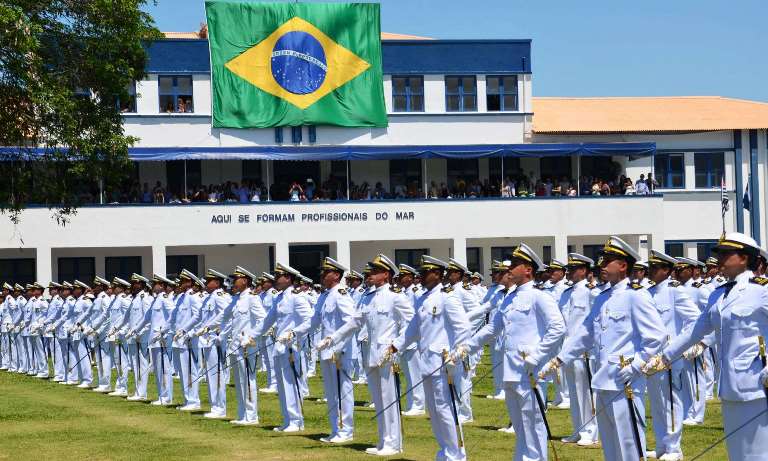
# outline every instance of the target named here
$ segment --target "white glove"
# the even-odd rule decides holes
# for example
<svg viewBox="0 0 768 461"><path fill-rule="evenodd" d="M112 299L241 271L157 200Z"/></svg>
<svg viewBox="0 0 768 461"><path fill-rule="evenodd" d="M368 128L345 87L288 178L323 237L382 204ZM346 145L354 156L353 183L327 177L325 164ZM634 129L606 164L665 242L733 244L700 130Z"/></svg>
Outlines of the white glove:
<svg viewBox="0 0 768 461"><path fill-rule="evenodd" d="M90 327L85 327L83 331L84 334L88 336L95 336L96 333L94 329Z"/></svg>
<svg viewBox="0 0 768 461"><path fill-rule="evenodd" d="M132 330L129 330L125 336L127 337L125 338L131 338L137 335L135 331L131 329Z"/></svg>
<svg viewBox="0 0 768 461"><path fill-rule="evenodd" d="M524 361L525 368L530 372L528 373L532 373L538 368L540 360L533 354L526 354Z"/></svg>
<svg viewBox="0 0 768 461"><path fill-rule="evenodd" d="M68 333L70 334L74 334L76 332L77 328L78 327L73 326L68 329Z"/></svg>
<svg viewBox="0 0 768 461"><path fill-rule="evenodd" d="M692 346L687 350L683 353L683 357L687 360L692 361L703 354L705 347L702 343L697 343Z"/></svg>
<svg viewBox="0 0 768 461"><path fill-rule="evenodd" d="M173 335L173 341L179 342L178 341L184 334L184 332L180 330Z"/></svg>
<svg viewBox="0 0 768 461"><path fill-rule="evenodd" d="M760 382L764 387L768 387L768 366L767 366L761 370L759 377Z"/></svg>
<svg viewBox="0 0 768 461"><path fill-rule="evenodd" d="M466 359L470 352L469 346L465 344L459 344L455 349L450 359L455 362L460 361Z"/></svg>
<svg viewBox="0 0 768 461"><path fill-rule="evenodd" d="M381 354L381 360L378 366L382 366L384 363L391 362L393 359L396 351L395 350L391 345L387 345Z"/></svg>
<svg viewBox="0 0 768 461"><path fill-rule="evenodd" d="M636 364L637 361L633 361L633 362L624 367L620 369L617 375L616 380L621 384L625 384L631 382L634 377L638 372L639 374L646 364Z"/></svg>
<svg viewBox="0 0 768 461"><path fill-rule="evenodd" d="M53 333L55 329L53 326L50 326L46 328L45 332L48 334Z"/></svg>
<svg viewBox="0 0 768 461"><path fill-rule="evenodd" d="M659 354L650 358L642 368L642 372L648 376L653 375L670 367L671 363L667 360L663 354Z"/></svg>
<svg viewBox="0 0 768 461"><path fill-rule="evenodd" d="M253 337L243 335L240 341L241 346L244 348L256 346L256 342Z"/></svg>
<svg viewBox="0 0 768 461"><path fill-rule="evenodd" d="M279 338L278 336L277 341L281 343L286 344L290 343L294 337L294 335L293 331L288 330L285 334L284 332Z"/></svg>
<svg viewBox="0 0 768 461"><path fill-rule="evenodd" d="M545 365L544 365L539 373L539 379L544 379L548 373L556 373L562 364L562 362L556 357L548 361Z"/></svg>
<svg viewBox="0 0 768 461"><path fill-rule="evenodd" d="M331 347L333 342L331 337L329 336L323 339L317 344L316 349L319 351L321 351Z"/></svg>
<svg viewBox="0 0 768 461"><path fill-rule="evenodd" d="M454 374L456 367L456 363L450 355L449 356L445 361L444 364L445 370L447 375L451 376Z"/></svg>

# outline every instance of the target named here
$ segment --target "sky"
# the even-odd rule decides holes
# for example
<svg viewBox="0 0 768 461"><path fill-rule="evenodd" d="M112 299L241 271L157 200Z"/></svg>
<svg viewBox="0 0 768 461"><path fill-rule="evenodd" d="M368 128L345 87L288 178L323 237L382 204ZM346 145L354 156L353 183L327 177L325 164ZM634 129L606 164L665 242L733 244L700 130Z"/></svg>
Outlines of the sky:
<svg viewBox="0 0 768 461"><path fill-rule="evenodd" d="M686 96L713 95L768 101L768 1L762 0L587 0L583 1L551 0L381 0L382 31L438 38L497 38L532 39L533 92L535 96ZM157 4L146 8L162 31L195 31L205 19L204 0L157 0Z"/></svg>

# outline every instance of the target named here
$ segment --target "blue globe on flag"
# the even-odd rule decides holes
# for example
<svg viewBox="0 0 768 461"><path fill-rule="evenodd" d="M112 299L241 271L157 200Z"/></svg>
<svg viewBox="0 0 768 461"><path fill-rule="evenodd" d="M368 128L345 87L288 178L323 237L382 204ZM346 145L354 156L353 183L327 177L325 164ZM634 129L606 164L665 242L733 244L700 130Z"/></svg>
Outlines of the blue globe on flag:
<svg viewBox="0 0 768 461"><path fill-rule="evenodd" d="M285 90L294 94L309 94L314 92L323 85L327 72L326 55L320 42L310 34L302 31L292 31L284 34L276 42L271 55L271 70L273 78Z"/></svg>

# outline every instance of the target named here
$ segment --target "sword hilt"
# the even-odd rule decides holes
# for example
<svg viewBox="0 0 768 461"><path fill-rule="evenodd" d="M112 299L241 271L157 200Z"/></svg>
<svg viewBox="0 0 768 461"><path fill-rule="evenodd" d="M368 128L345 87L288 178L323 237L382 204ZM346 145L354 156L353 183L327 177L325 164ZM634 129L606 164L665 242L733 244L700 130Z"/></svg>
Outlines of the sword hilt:
<svg viewBox="0 0 768 461"><path fill-rule="evenodd" d="M765 366L766 364L766 349L765 338L762 336L758 336L759 350L759 354L763 365Z"/></svg>
<svg viewBox="0 0 768 461"><path fill-rule="evenodd" d="M633 391L631 387L628 382L624 384L624 389L626 397L631 400L633 399ZM624 355L620 355L619 358L619 365L620 369L622 369L630 364L630 361L625 359Z"/></svg>

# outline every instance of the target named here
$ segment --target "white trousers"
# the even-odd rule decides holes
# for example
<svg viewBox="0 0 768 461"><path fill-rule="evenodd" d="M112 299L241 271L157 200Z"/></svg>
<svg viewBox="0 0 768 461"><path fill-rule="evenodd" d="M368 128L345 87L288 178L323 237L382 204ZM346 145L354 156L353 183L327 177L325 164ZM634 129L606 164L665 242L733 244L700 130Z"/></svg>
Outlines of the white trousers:
<svg viewBox="0 0 768 461"><path fill-rule="evenodd" d="M397 450L402 450L402 441L400 423L400 415L397 404L393 404L397 399L394 377L392 368L388 363L381 367L366 368L367 381L377 416L378 439L377 448L382 449L387 448ZM389 406L386 410L382 410L387 406Z"/></svg>
<svg viewBox="0 0 768 461"><path fill-rule="evenodd" d="M702 358L698 357L695 362L683 359L683 390L682 397L684 412L684 417L692 419L698 422L703 422L704 418L706 402L706 383L705 374L702 367ZM697 366L694 370L694 362Z"/></svg>
<svg viewBox="0 0 768 461"><path fill-rule="evenodd" d="M72 346L70 350L71 369L69 377L70 381L76 381L88 383L90 385L93 381L93 375L91 362L91 358L89 354L89 346L87 346L87 339L83 338L79 339L72 339Z"/></svg>
<svg viewBox="0 0 768 461"><path fill-rule="evenodd" d="M441 372L426 377L423 382L426 408L430 416L430 422L433 434L440 448L435 457L435 461L466 461L466 454L464 448L459 448L459 434L457 428L457 422L453 414L451 399L446 372Z"/></svg>
<svg viewBox="0 0 768 461"><path fill-rule="evenodd" d="M768 448L768 413L765 413L736 432L725 440L730 461L761 461L766 459L766 452ZM722 411L724 423L724 433L729 434L760 413L766 411L766 398L744 402L722 400Z"/></svg>
<svg viewBox="0 0 768 461"><path fill-rule="evenodd" d="M422 383L413 388L415 383L418 383L422 378L422 371L419 362L419 352L417 348L405 350L401 361L403 365L403 371L405 375L407 383L407 389L412 389L406 396L406 411L413 410L424 410L424 391Z"/></svg>
<svg viewBox="0 0 768 461"><path fill-rule="evenodd" d="M200 349L193 350L191 354L189 348L179 348L173 347L173 361L175 369L179 375L185 405L200 405L199 390L199 367Z"/></svg>
<svg viewBox="0 0 768 461"><path fill-rule="evenodd" d="M533 390L527 380L523 382L505 382L505 400L510 418L517 438L513 460L522 461L547 460L547 432L542 413ZM540 393L543 403L545 399ZM536 392L543 392L540 388Z"/></svg>
<svg viewBox="0 0 768 461"><path fill-rule="evenodd" d="M65 359L67 344L67 339L56 337L51 339L51 344L53 359L54 378L59 381L65 379L65 371L66 359Z"/></svg>
<svg viewBox="0 0 768 461"><path fill-rule="evenodd" d="M170 404L173 400L173 387L172 368L170 364L171 360L168 356L166 348L154 347L149 350L151 351L152 363L154 371L155 382L158 394L158 399L165 404Z"/></svg>
<svg viewBox="0 0 768 461"><path fill-rule="evenodd" d="M298 363L291 363L289 359L294 351L285 351L287 352L275 355L275 368L278 392L279 396L281 411L283 418L283 427L291 425L303 427L304 423L302 408L301 392L299 387L301 379L300 376L295 376L293 365L295 366L295 371L298 375L299 370Z"/></svg>
<svg viewBox="0 0 768 461"><path fill-rule="evenodd" d="M266 352L263 362L266 370L267 379L267 383L266 387L269 388L276 389L277 385L275 369L274 339L275 338L270 337L262 339L262 347Z"/></svg>
<svg viewBox="0 0 768 461"><path fill-rule="evenodd" d="M563 366L563 374L569 387L570 405L570 412L574 431L578 430L578 434L581 439L597 441L598 437L597 421L593 414L595 399L591 389L587 373L585 360L581 359L573 362L569 365Z"/></svg>
<svg viewBox="0 0 768 461"><path fill-rule="evenodd" d="M138 343L139 348L136 343L128 344L129 357L134 375L135 387L135 395L147 399L147 387L149 371L149 352L146 343Z"/></svg>
<svg viewBox="0 0 768 461"><path fill-rule="evenodd" d="M464 419L469 420L473 420L473 414L471 404L471 397L473 385L470 375L470 371L464 367L464 363L460 363L456 365L454 373L454 381L458 398L459 412L459 416Z"/></svg>
<svg viewBox="0 0 768 461"><path fill-rule="evenodd" d="M647 381L647 387L649 398L656 445L655 450L658 457L668 453L681 453L682 422L684 418L681 393L682 389L682 372L672 370L672 379L671 404L674 411L674 422L672 418L670 402L669 370L650 376Z"/></svg>
<svg viewBox="0 0 768 461"><path fill-rule="evenodd" d="M597 398L597 418L601 441L605 460L628 461L640 461L639 451L634 438L629 403L625 396L624 391L616 391L594 390ZM635 392L633 398L635 412L637 419L637 428L641 443L640 451L644 451L646 446L645 433L645 409L643 392Z"/></svg>
<svg viewBox="0 0 768 461"><path fill-rule="evenodd" d="M320 364L323 378L324 395L327 400L328 415L330 426L330 438L338 435L342 437L352 437L354 433L354 395L353 386L350 373L351 371L351 366L344 366L344 363L350 361L342 361L341 369L337 370L334 360L321 360ZM339 406L341 406L341 427L339 427ZM339 382L341 391L341 405L339 405Z"/></svg>
<svg viewBox="0 0 768 461"><path fill-rule="evenodd" d="M98 384L100 387L109 388L111 385L112 357L113 357L112 349L113 343L105 341L100 341L96 347L96 360L98 376Z"/></svg>
<svg viewBox="0 0 768 461"><path fill-rule="evenodd" d="M115 391L126 392L127 394L128 387L127 385L128 377L131 365L131 360L129 356L129 349L124 343L110 343L113 354L113 361L117 374L115 386Z"/></svg>
<svg viewBox="0 0 768 461"><path fill-rule="evenodd" d="M256 348L248 348L247 352L240 347L238 351L230 355L230 367L234 371L232 372L236 392L237 404L237 420L248 421L258 421L258 400L256 380L256 365L257 359Z"/></svg>
<svg viewBox="0 0 768 461"><path fill-rule="evenodd" d="M36 336L29 336L30 350L30 357L33 359L28 370L37 374L42 373L48 374L49 370L48 367L47 354L43 344L43 338L40 336L34 335Z"/></svg>
<svg viewBox="0 0 768 461"><path fill-rule="evenodd" d="M225 356L223 352L225 349L223 345L214 345L202 348L201 352L205 356L205 360L207 368L206 373L206 378L208 390L208 394L211 412L221 415L226 415L226 387L228 376L225 372Z"/></svg>

